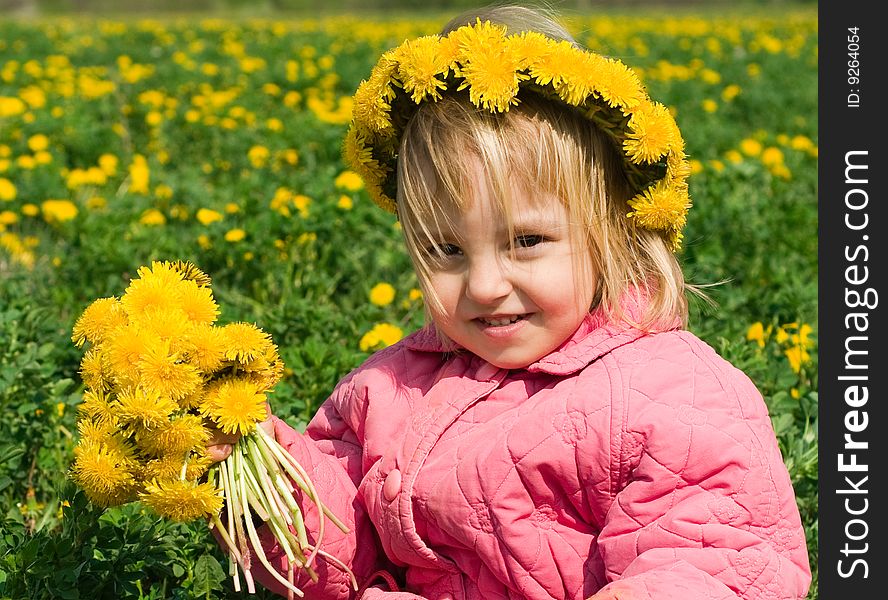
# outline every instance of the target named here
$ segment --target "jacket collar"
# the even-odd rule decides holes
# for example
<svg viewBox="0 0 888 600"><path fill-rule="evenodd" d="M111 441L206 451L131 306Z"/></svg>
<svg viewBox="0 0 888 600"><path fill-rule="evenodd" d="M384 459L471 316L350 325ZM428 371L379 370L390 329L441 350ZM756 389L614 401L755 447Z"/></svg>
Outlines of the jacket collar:
<svg viewBox="0 0 888 600"><path fill-rule="evenodd" d="M616 348L648 334L627 322L610 322L601 308L596 308L589 313L572 336L559 347L526 368L528 372L535 373L540 372L555 375L568 375L582 369L592 362ZM403 343L411 350L426 352L437 352L442 353L463 351L446 345L439 337L433 324L429 324L406 338ZM628 318L640 318L645 300L634 298L627 302L623 301L623 308ZM678 319L667 327L658 327L657 331L676 329L680 327Z"/></svg>

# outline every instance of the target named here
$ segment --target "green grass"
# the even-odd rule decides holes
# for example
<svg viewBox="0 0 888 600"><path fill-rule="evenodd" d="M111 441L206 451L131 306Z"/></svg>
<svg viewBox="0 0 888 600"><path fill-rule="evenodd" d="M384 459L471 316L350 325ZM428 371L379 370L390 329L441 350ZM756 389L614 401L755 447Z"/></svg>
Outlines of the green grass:
<svg viewBox="0 0 888 600"><path fill-rule="evenodd" d="M154 260L192 260L211 275L222 321L251 320L272 335L289 370L271 398L275 412L295 426L304 426L341 376L364 360L360 338L377 323L390 322L409 332L422 324L422 307L407 296L416 283L392 217L374 208L364 192L336 188L335 179L345 168L338 152L346 121L332 113L366 75L380 53L410 35L433 32L443 21L435 17L364 24L341 17L316 21L212 21L189 19L0 21L0 341L0 496L7 511L0 529L0 598L146 598L237 597L222 567L226 561L202 523L183 525L161 522L134 505L99 513L65 479L76 437L76 407L80 399L79 352L69 340L74 320L93 299L122 293L137 268ZM766 398L800 505L815 577L817 552L817 390L816 11L667 17L617 15L571 21L581 40L640 69L653 96L673 108L698 170L690 181L693 201L682 258L689 279L697 283L725 282L709 290L718 307L694 304L690 328L752 377ZM105 153L118 157L117 170L98 183L71 187L72 171L96 166ZM78 210L72 221L48 222L40 206L48 199L69 200ZM288 217L270 207L279 188L311 198L304 216L292 202ZM137 191L127 169L136 154L146 157L150 177L146 191ZM382 308L367 301L370 288L385 281L397 289L396 301ZM747 339L747 330L758 321L771 331L760 344ZM268 162L256 167L247 154L254 145L269 149ZM223 219L204 225L195 217L201 208L216 210ZM807 357L795 371L786 354L803 350ZM234 228L246 232L242 242L225 241ZM15 186L14 197L3 199L3 180ZM144 223L146 214L163 215L163 225ZM723 94L734 84L740 92L728 100ZM754 142L776 150L754 153ZM339 205L343 195L354 204L349 210Z"/></svg>

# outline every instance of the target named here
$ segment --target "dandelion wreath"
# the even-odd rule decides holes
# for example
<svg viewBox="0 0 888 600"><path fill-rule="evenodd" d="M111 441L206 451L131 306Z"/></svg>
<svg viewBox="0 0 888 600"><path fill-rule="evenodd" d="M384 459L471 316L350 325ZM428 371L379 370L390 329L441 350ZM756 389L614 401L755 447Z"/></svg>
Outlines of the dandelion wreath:
<svg viewBox="0 0 888 600"><path fill-rule="evenodd" d="M138 501L161 516L180 522L207 517L227 547L231 577L239 591L241 570L251 594L255 590L250 568L254 556L294 595L303 595L293 583L293 569L304 568L314 580L313 561L319 554L351 575L344 565L321 549L324 518L313 543L309 542L293 492L296 488L342 531L347 528L324 507L303 467L257 424L266 418L266 396L281 378L284 365L270 336L252 323L216 324L219 309L211 290L209 277L189 262L156 262L140 269L121 297L100 298L89 305L74 324L72 342L85 350L80 371L85 390L78 411L78 441L70 474L92 502L104 508ZM288 557L290 568L287 580L271 567L262 549L252 514L264 521ZM241 436L228 459L214 465L206 449L213 428Z"/></svg>

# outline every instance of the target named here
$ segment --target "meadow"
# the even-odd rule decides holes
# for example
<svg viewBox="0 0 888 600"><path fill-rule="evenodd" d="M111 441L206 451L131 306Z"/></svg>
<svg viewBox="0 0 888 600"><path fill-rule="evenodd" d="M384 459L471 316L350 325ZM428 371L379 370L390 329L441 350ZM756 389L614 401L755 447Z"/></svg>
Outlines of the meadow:
<svg viewBox="0 0 888 600"><path fill-rule="evenodd" d="M78 370L82 352L70 340L73 322L94 299L122 294L138 268L155 260L190 260L211 276L222 322L249 321L271 333L287 369L271 397L274 412L298 428L304 426L338 380L376 349L395 342L424 323L422 300L394 218L372 206L359 178L344 166L339 147L350 117L351 95L380 53L410 36L436 32L449 16L400 14L397 18L330 17L265 19L175 18L0 20L0 507L0 598L248 598L232 590L224 556L202 522L183 524L162 521L135 503L103 512L89 504L66 477L77 436L76 417L83 390ZM640 12L571 17L566 23L580 42L635 67L652 94L674 110L692 161L691 194L693 201L681 256L688 279L707 288L716 306L693 302L690 328L753 378L766 399L801 510L815 579L809 598L817 598L817 13L815 8L710 14Z"/></svg>

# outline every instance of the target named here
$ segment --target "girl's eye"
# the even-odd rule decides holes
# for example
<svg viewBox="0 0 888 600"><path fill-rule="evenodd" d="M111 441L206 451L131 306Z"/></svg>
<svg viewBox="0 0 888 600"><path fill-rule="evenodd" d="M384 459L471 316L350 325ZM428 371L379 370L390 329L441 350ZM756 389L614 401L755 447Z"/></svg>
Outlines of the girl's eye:
<svg viewBox="0 0 888 600"><path fill-rule="evenodd" d="M515 246L519 248L529 248L538 245L544 241L544 237L542 235L535 234L531 235L520 235L515 238Z"/></svg>
<svg viewBox="0 0 888 600"><path fill-rule="evenodd" d="M455 256L461 253L461 249L456 245L449 243L445 243L441 244L437 244L428 248L427 251L430 256L437 258L442 258Z"/></svg>

